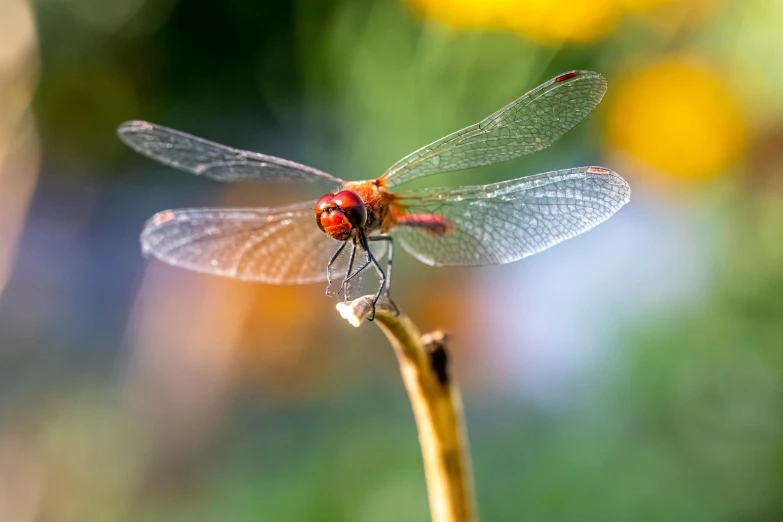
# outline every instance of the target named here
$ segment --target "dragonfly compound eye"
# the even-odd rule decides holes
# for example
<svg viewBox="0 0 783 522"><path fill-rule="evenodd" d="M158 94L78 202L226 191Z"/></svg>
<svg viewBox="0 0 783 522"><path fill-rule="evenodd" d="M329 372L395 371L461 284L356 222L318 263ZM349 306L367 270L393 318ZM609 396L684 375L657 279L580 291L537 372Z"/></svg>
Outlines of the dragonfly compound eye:
<svg viewBox="0 0 783 522"><path fill-rule="evenodd" d="M335 239L343 241L349 239L354 228L363 226L366 222L366 209L362 201L355 193L348 191L342 191L336 194L328 194L324 196L316 203L315 212L316 221L319 227L323 231Z"/></svg>
<svg viewBox="0 0 783 522"><path fill-rule="evenodd" d="M367 209L362 199L355 192L347 190L343 190L334 195L333 201L334 205L344 212L352 221L356 227L363 227L367 221Z"/></svg>
<svg viewBox="0 0 783 522"><path fill-rule="evenodd" d="M316 217L317 217L325 210L330 207L334 207L335 205L333 201L335 194L326 194L320 198L317 202L315 207Z"/></svg>
<svg viewBox="0 0 783 522"><path fill-rule="evenodd" d="M330 207L317 214L317 221L320 228L326 233L335 239L342 241L349 239L354 227L350 220L343 211L335 207Z"/></svg>

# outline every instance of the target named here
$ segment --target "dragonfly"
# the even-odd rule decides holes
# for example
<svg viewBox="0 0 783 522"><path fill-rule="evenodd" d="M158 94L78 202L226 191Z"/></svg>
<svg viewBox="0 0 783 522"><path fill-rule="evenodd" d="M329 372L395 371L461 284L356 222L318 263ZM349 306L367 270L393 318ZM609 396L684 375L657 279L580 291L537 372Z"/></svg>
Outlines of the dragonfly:
<svg viewBox="0 0 783 522"><path fill-rule="evenodd" d="M317 169L285 159L226 146L143 120L123 123L118 129L119 138L137 152L163 164L220 181L277 181L321 185L327 192L320 199L283 206L260 208L189 208L161 211L147 221L140 236L143 253L174 266L241 280L277 284L327 283L326 293L348 299L350 287L372 266L380 284L373 297L370 320L374 318L377 301L390 292L394 238L419 261L432 266L474 266L509 263L542 251L590 229L608 219L630 200L630 187L620 175L610 169L598 166L570 168L484 185L400 191L398 187L421 177L508 161L547 148L586 117L600 103L608 82L597 72L578 70L558 75L475 124L452 133L403 157L374 180L347 181ZM338 291L331 291L335 280L341 281Z"/></svg>

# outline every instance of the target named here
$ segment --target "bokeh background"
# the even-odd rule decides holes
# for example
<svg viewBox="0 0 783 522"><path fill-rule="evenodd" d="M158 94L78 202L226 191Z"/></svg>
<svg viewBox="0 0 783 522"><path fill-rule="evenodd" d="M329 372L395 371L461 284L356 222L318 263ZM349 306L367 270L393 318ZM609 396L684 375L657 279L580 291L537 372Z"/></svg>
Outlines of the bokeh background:
<svg viewBox="0 0 783 522"><path fill-rule="evenodd" d="M538 84L568 69L593 69L605 75L611 87L599 110L549 150L511 163L419 183L477 184L559 168L602 163L623 174L633 187L632 202L599 228L515 265L470 269L434 269L401 252L395 265L395 299L426 330L443 327L454 333L454 370L464 391L482 521L600 521L775 522L783 520L783 96L783 3L773 0L298 0L274 2L179 0L0 0L0 519L4 522L237 521L427 521L426 490L413 420L390 348L372 324L356 331L339 318L321 286L281 287L245 284L175 269L141 258L137 236L146 217L163 208L223 204L271 205L303 194L270 193L264 186L229 186L168 169L131 153L116 140L115 127L126 119L146 119L232 145L293 159L350 179L369 179L415 148L478 120Z"/></svg>

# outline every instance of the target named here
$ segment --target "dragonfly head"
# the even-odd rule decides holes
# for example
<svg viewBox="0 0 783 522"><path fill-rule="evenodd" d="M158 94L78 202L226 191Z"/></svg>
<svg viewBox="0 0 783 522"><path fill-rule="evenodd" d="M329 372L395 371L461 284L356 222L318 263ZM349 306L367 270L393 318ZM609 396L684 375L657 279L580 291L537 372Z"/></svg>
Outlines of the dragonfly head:
<svg viewBox="0 0 783 522"><path fill-rule="evenodd" d="M352 191L344 190L334 194L327 194L318 200L315 209L315 215L318 226L326 233L335 239L343 241L349 239L354 229L363 227L367 221L367 209L359 195Z"/></svg>

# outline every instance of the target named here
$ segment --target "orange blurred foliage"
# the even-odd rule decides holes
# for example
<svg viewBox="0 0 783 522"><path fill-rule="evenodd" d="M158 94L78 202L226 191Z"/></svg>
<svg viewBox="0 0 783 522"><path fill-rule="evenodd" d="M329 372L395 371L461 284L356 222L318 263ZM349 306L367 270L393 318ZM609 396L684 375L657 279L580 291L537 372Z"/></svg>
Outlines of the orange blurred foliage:
<svg viewBox="0 0 783 522"><path fill-rule="evenodd" d="M0 294L12 272L17 252L17 246L26 219L28 206L37 182L40 154L38 130L30 108L37 84L39 72L37 34L35 19L32 6L21 0L13 0L0 3Z"/></svg>

